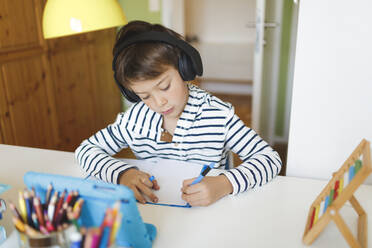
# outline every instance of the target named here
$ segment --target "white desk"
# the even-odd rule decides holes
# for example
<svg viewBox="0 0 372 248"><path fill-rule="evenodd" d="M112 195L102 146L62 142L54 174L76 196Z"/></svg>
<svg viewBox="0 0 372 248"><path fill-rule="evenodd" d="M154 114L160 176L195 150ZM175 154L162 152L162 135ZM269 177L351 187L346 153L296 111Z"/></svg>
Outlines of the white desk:
<svg viewBox="0 0 372 248"><path fill-rule="evenodd" d="M189 209L139 204L138 207L144 221L153 224L157 227L158 233L153 247L271 247L307 247L302 244L302 237L309 208L313 201L327 183L327 181L304 179L289 177L278 177L270 183L258 189L233 197L227 197L208 207L196 207ZM75 161L73 153L21 147L4 145L0 145L0 182L12 185L12 189L2 195L2 198L15 200L17 196L17 190L24 188L23 179L23 174L30 170L42 172L76 176L84 176ZM311 247L348 247L346 242L338 231L336 226L332 221L315 241ZM357 191L355 195L368 214L368 223L372 225L372 186L362 185ZM357 216L349 203L341 211L343 217L355 234L357 229ZM0 224L5 226L7 230L11 230L9 210ZM371 246L372 228L368 228L369 246Z"/></svg>

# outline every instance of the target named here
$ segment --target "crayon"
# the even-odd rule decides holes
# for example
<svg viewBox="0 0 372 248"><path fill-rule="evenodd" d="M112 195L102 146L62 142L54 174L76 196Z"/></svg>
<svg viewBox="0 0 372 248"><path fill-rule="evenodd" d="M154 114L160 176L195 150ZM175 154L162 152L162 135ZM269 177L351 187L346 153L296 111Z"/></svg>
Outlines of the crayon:
<svg viewBox="0 0 372 248"><path fill-rule="evenodd" d="M82 206L83 202L84 204L84 200L83 198L79 198L74 205L73 210L73 212L79 211L80 213Z"/></svg>
<svg viewBox="0 0 372 248"><path fill-rule="evenodd" d="M19 199L20 213L22 217L24 223L27 223L27 211L25 202L24 198L23 193L22 191L19 191Z"/></svg>
<svg viewBox="0 0 372 248"><path fill-rule="evenodd" d="M64 202L62 208L63 210L61 218L61 223L66 223L68 222L67 213L68 203L66 202Z"/></svg>
<svg viewBox="0 0 372 248"><path fill-rule="evenodd" d="M39 230L39 225L36 213L33 211L31 215L32 220L33 222L32 221L32 226L37 230Z"/></svg>
<svg viewBox="0 0 372 248"><path fill-rule="evenodd" d="M13 215L12 220L13 222L18 231L23 232L25 232L25 226L23 222L22 224L22 221L14 216Z"/></svg>
<svg viewBox="0 0 372 248"><path fill-rule="evenodd" d="M93 233L93 229L89 229L87 232L84 242L84 246L82 247L87 248L91 248L92 246Z"/></svg>
<svg viewBox="0 0 372 248"><path fill-rule="evenodd" d="M108 208L107 208L104 215L103 219L100 226L99 227L101 235L101 239L99 245L100 248L102 245L102 240L103 236L102 238L105 229L107 225L109 219L111 219L112 213L112 209ZM108 241L110 240L107 240L105 244L108 245ZM108 232L107 230L106 233ZM107 233L106 235L108 235Z"/></svg>
<svg viewBox="0 0 372 248"><path fill-rule="evenodd" d="M66 198L66 201L65 202L69 205L73 197L74 193L73 191L70 191Z"/></svg>
<svg viewBox="0 0 372 248"><path fill-rule="evenodd" d="M120 207L120 201L116 201L114 205L112 210L113 216L113 221L112 231L110 237L110 244L114 243L115 242L117 230L119 229L121 221L122 216L120 212L119 213Z"/></svg>
<svg viewBox="0 0 372 248"><path fill-rule="evenodd" d="M33 222L31 214L32 216L32 208L29 200L30 198L29 193L26 189L24 192L24 199L26 207L26 211L27 215L26 214L27 222L28 224L32 224Z"/></svg>
<svg viewBox="0 0 372 248"><path fill-rule="evenodd" d="M33 199L35 195L36 194L34 189L32 190L25 189L24 193L28 193L28 198L30 209L31 214L33 211Z"/></svg>
<svg viewBox="0 0 372 248"><path fill-rule="evenodd" d="M80 230L80 232L82 235L81 246L79 247L83 248L86 238L87 234L87 229L86 227L82 227ZM66 225L68 226L67 222Z"/></svg>
<svg viewBox="0 0 372 248"><path fill-rule="evenodd" d="M114 218L115 218L120 209L121 204L120 201L116 201L114 204L112 210L113 208L113 212Z"/></svg>
<svg viewBox="0 0 372 248"><path fill-rule="evenodd" d="M77 219L76 214L74 214L74 213L71 206L70 205L67 209L67 216L69 221L75 226L78 231L80 230L80 227L77 221L78 217Z"/></svg>
<svg viewBox="0 0 372 248"><path fill-rule="evenodd" d="M74 206L74 205L78 199L79 197L79 195L77 191L75 191L77 190L73 191L73 194L69 203L69 206Z"/></svg>
<svg viewBox="0 0 372 248"><path fill-rule="evenodd" d="M11 201L9 204L9 205L14 217L15 217L21 221L23 222L23 218L22 217L15 206Z"/></svg>
<svg viewBox="0 0 372 248"><path fill-rule="evenodd" d="M92 235L91 248L97 248L99 245L101 237L101 233L99 229L97 228L96 228L92 230Z"/></svg>
<svg viewBox="0 0 372 248"><path fill-rule="evenodd" d="M35 196L36 198L36 194L35 189L36 188L32 187L30 193L30 197L32 201Z"/></svg>
<svg viewBox="0 0 372 248"><path fill-rule="evenodd" d="M53 189L53 187L51 183L47 186L47 189L45 201L45 205L48 206L49 203L51 198L51 194Z"/></svg>
<svg viewBox="0 0 372 248"><path fill-rule="evenodd" d="M67 210L68 206L67 202L64 202L61 209L60 208L59 215L57 217L56 223L58 224L62 224L67 221Z"/></svg>
<svg viewBox="0 0 372 248"><path fill-rule="evenodd" d="M122 214L120 213L121 212L117 213L112 229L111 235L110 238L110 244L116 243L115 242L116 238L118 230L119 230L121 223L122 218Z"/></svg>
<svg viewBox="0 0 372 248"><path fill-rule="evenodd" d="M48 218L51 223L53 220L54 213L55 211L55 207L58 196L58 192L56 191L55 191L52 197L48 206Z"/></svg>
<svg viewBox="0 0 372 248"><path fill-rule="evenodd" d="M62 224L61 219L62 221L63 212L63 208L60 208L56 216L54 224L56 226L60 226Z"/></svg>
<svg viewBox="0 0 372 248"><path fill-rule="evenodd" d="M59 199L56 204L56 208L55 209L52 223L55 223L60 210L63 204L66 193L66 190L64 190L61 195Z"/></svg>
<svg viewBox="0 0 372 248"><path fill-rule="evenodd" d="M104 248L109 247L109 240L111 228L107 226L105 227L104 227L101 238L99 246L99 248Z"/></svg>
<svg viewBox="0 0 372 248"><path fill-rule="evenodd" d="M48 217L47 211L45 209L44 214L44 218L46 227L48 231L49 232L53 232L55 230L53 226Z"/></svg>
<svg viewBox="0 0 372 248"><path fill-rule="evenodd" d="M40 199L39 201L38 197L35 197L33 201L33 203L35 211L38 221L40 225L45 226L45 224L42 211L40 203Z"/></svg>
<svg viewBox="0 0 372 248"><path fill-rule="evenodd" d="M112 211L114 211L110 208L107 208L102 222L100 227L101 231L102 232L104 228L104 227L108 225L108 223L111 223L112 219Z"/></svg>

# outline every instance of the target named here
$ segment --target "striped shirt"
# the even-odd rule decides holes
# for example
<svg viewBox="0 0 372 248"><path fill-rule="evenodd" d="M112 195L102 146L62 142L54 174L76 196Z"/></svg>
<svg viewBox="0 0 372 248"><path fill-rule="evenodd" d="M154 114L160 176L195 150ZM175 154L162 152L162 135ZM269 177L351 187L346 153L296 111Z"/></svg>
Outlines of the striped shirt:
<svg viewBox="0 0 372 248"><path fill-rule="evenodd" d="M126 112L118 114L116 121L82 142L75 152L75 156L82 169L91 175L108 182L117 183L119 174L133 166L111 156L123 149L129 147L138 159L154 160L158 158L173 159L202 164L214 162L216 168L225 169L223 173L229 180L233 187L233 195L262 185L273 179L279 172L281 168L281 161L279 156L254 130L247 127L234 112L234 108L230 104L223 101L196 86L189 84L189 96L188 101L179 119L171 142L161 141L162 125L163 120L162 115L151 110L142 101L131 106ZM236 153L243 162L239 166L232 168L227 168L229 150Z"/></svg>

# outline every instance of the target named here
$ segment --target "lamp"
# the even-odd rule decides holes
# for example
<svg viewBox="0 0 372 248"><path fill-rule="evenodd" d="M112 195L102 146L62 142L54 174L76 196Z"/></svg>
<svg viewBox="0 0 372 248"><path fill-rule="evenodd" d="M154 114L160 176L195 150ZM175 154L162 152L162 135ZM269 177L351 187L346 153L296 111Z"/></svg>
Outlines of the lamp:
<svg viewBox="0 0 372 248"><path fill-rule="evenodd" d="M53 38L70 35L108 28L118 26L125 25L127 21L119 3L115 0L48 0L45 6L43 14L43 35L45 39Z"/></svg>

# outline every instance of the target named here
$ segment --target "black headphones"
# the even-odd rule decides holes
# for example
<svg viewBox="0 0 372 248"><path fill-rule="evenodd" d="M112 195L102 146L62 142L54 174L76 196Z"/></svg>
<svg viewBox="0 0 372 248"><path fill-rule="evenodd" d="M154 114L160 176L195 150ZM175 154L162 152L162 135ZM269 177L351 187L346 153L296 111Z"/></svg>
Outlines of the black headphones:
<svg viewBox="0 0 372 248"><path fill-rule="evenodd" d="M180 56L178 62L178 70L181 76L184 81L190 81L195 79L196 75L201 76L203 72L203 68L200 54L197 50L185 41L177 38L165 32L149 31L131 37L127 40L120 44L117 49L113 59L112 68L114 72L114 77L115 81L124 97L131 102L137 102L141 101L140 97L139 97L132 91L128 89L121 85L119 81L116 77L116 62L117 58L123 49L135 43L152 41L161 42L177 47L181 50Z"/></svg>

